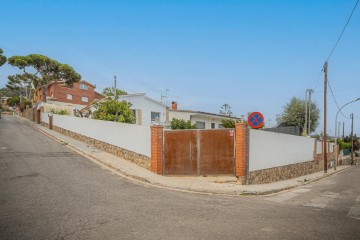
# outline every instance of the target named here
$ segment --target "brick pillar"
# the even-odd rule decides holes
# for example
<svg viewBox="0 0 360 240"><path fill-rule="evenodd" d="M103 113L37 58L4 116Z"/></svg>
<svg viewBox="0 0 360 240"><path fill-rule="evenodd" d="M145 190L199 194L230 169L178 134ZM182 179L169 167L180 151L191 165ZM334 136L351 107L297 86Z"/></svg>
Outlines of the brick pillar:
<svg viewBox="0 0 360 240"><path fill-rule="evenodd" d="M247 149L247 125L244 123L236 123L235 129L236 129L235 150L235 174L243 183L245 182L246 172L247 154L248 156Z"/></svg>
<svg viewBox="0 0 360 240"><path fill-rule="evenodd" d="M151 165L150 167L151 171L159 175L162 175L163 173L162 169L163 163L163 126L155 125L151 127Z"/></svg>

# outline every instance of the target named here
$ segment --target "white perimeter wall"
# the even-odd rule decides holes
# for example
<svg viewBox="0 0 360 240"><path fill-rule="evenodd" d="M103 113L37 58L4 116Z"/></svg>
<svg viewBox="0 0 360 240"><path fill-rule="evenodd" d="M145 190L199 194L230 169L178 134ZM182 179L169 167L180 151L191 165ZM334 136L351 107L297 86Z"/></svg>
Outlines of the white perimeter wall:
<svg viewBox="0 0 360 240"><path fill-rule="evenodd" d="M250 129L250 140L249 163L249 171L253 171L281 166L304 162L313 160L314 146L314 139L310 138L285 134L269 132L260 130L256 130Z"/></svg>
<svg viewBox="0 0 360 240"><path fill-rule="evenodd" d="M317 139L316 152L317 154L321 154L322 152L322 148L323 142L318 140Z"/></svg>
<svg viewBox="0 0 360 240"><path fill-rule="evenodd" d="M53 125L79 134L114 145L146 156L150 157L151 142L150 137L151 130L149 126L144 126L114 122L67 116L53 114ZM48 114L43 112L41 117L42 121L48 123Z"/></svg>

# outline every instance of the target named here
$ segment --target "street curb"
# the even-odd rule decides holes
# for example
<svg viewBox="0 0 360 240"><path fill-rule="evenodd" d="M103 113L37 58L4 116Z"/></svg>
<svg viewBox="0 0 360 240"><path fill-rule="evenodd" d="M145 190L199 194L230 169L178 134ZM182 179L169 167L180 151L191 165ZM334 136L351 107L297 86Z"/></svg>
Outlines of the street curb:
<svg viewBox="0 0 360 240"><path fill-rule="evenodd" d="M290 186L281 188L268 190L264 191L244 191L234 194L227 193L215 191L197 190L186 189L173 187L164 186L160 184L152 182L144 178L130 173L125 170L117 168L112 165L105 162L99 158L87 153L75 146L42 130L35 125L32 124L29 120L16 115L17 119L22 121L34 129L40 132L50 138L66 146L72 150L87 158L92 161L102 166L106 167L113 172L126 179L132 179L142 183L148 186L151 186L163 189L181 192L190 193L204 194L209 195L219 195L235 197L242 196L262 196L279 193L279 192L286 191L315 182L319 181L323 179L339 173L343 172L352 168L352 166L341 170L337 170L336 172L327 173L327 174L313 179Z"/></svg>
<svg viewBox="0 0 360 240"><path fill-rule="evenodd" d="M286 191L312 183L319 181L323 179L331 176L348 170L352 168L352 166L350 166L346 168L341 170L337 170L336 172L328 173L325 175L309 180L305 182L302 182L292 186L282 188L266 191L260 192L256 192L244 193L244 195L250 195L257 196L275 194L284 191Z"/></svg>

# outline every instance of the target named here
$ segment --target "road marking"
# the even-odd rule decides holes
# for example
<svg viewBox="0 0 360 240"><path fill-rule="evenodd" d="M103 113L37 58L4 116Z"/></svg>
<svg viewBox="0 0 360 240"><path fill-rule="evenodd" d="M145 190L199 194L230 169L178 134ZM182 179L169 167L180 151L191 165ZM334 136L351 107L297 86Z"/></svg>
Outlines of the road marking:
<svg viewBox="0 0 360 240"><path fill-rule="evenodd" d="M311 189L303 188L299 189L297 189L284 193L277 194L277 195L265 198L267 200L275 202L283 202L287 200L291 199L299 195L300 194L305 193L311 191Z"/></svg>
<svg viewBox="0 0 360 240"><path fill-rule="evenodd" d="M275 202L283 202L290 199L295 197L299 195L298 194L293 192L287 192L285 193L280 194L270 197L266 198L266 200L267 200Z"/></svg>
<svg viewBox="0 0 360 240"><path fill-rule="evenodd" d="M347 215L349 217L360 220L360 197L359 195L355 201L355 205L351 207L351 208Z"/></svg>
<svg viewBox="0 0 360 240"><path fill-rule="evenodd" d="M317 208L321 208L322 209L326 207L329 203L339 196L339 193L329 192L325 192L319 196L316 197L309 202L302 205L305 206Z"/></svg>

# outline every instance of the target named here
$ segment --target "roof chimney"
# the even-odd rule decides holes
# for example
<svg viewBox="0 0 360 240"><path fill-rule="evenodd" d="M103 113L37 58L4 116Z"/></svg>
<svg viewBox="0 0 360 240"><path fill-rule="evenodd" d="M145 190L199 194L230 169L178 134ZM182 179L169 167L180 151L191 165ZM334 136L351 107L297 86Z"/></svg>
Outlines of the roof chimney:
<svg viewBox="0 0 360 240"><path fill-rule="evenodd" d="M177 110L177 102L173 101L172 104L172 110Z"/></svg>

